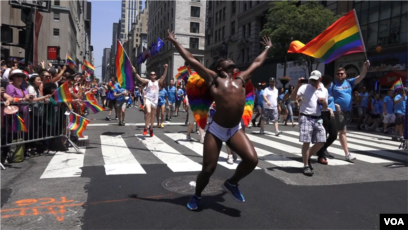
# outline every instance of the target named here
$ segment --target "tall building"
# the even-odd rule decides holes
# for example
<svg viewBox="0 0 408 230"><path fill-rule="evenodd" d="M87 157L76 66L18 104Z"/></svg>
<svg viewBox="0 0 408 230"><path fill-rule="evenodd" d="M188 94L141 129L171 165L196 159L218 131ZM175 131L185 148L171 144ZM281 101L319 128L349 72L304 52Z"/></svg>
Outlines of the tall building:
<svg viewBox="0 0 408 230"><path fill-rule="evenodd" d="M85 59L93 64L92 46L90 45L91 37L91 2L83 1L77 1L71 0L67 1L53 0L51 3L50 12L40 12L43 18L38 39L38 61L42 60L56 64L57 60L48 60L47 46L54 46L60 47L60 52L61 64L65 63L66 54L70 55L79 66ZM11 7L8 1L1 1L1 24L20 26L26 26L21 20L21 9ZM19 47L2 45L2 53L5 52L9 53L9 57L20 58L24 58L25 54L25 50ZM18 30L13 28L14 45L18 42Z"/></svg>
<svg viewBox="0 0 408 230"><path fill-rule="evenodd" d="M110 74L115 74L115 62L117 46L117 40L119 39L120 33L119 27L121 23L120 24L120 20L119 19L119 23L113 23L112 28L112 42L110 52L110 64L108 70Z"/></svg>
<svg viewBox="0 0 408 230"><path fill-rule="evenodd" d="M103 52L102 63L102 74L101 79L104 81L108 81L110 75L110 71L109 73L108 69L110 66L110 62L111 48L104 48Z"/></svg>
<svg viewBox="0 0 408 230"><path fill-rule="evenodd" d="M167 34L167 29L174 31L178 41L181 45L190 51L195 58L204 64L205 27L206 9L206 0L193 0L189 1L146 1L149 10L148 27L148 43L149 45L156 41L159 36L163 41ZM185 65L185 61L184 60L170 42L166 41L165 42L164 46L159 53L147 61L147 72L155 71L160 75L163 71L163 64L169 64L167 82L175 76L179 67Z"/></svg>
<svg viewBox="0 0 408 230"><path fill-rule="evenodd" d="M132 29L132 25L136 20L137 15L142 11L142 0L122 0L121 11L121 21L120 34L120 38L122 42L128 39L128 34L131 30Z"/></svg>

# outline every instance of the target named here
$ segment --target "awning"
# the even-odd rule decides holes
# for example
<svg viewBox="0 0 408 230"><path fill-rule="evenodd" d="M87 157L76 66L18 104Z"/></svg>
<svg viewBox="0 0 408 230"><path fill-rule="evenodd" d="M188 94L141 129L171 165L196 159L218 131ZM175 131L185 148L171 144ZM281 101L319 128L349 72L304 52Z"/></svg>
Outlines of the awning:
<svg viewBox="0 0 408 230"><path fill-rule="evenodd" d="M393 83L401 78L401 79L404 85L405 84L407 76L407 71L391 71L385 76L380 79L379 82L380 85L393 85Z"/></svg>

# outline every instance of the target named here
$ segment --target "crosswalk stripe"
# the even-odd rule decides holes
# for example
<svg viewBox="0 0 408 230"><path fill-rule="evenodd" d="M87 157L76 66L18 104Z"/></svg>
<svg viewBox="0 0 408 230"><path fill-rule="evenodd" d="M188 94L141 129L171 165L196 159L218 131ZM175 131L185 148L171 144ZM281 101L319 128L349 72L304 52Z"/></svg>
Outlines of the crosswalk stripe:
<svg viewBox="0 0 408 230"><path fill-rule="evenodd" d="M136 174L147 174L143 168L140 164L135 158L127 146L124 140L121 136L116 136L100 135L101 143L101 150L103 158L105 163L104 166L106 175Z"/></svg>
<svg viewBox="0 0 408 230"><path fill-rule="evenodd" d="M369 147L348 142L348 145L347 143L349 149L353 149L358 151L362 151L369 152L376 155L388 157L394 159L402 160L406 160L407 156L400 155L392 152L387 151L383 151L379 149ZM383 160L386 162L379 162L377 161L381 158L370 156L368 156L363 154L353 153L357 158L357 160L360 160L365 161L369 163L391 163L392 161L387 160ZM284 133L295 135L299 135L299 133L294 131L288 131ZM332 145L337 146L341 148L341 143L340 145L339 141L335 141ZM341 154L336 151L332 151L332 149L329 151L344 156L344 153L341 149ZM293 141L298 139L296 139L285 136L285 140L287 140L291 139Z"/></svg>
<svg viewBox="0 0 408 230"><path fill-rule="evenodd" d="M109 126L118 126L118 123L114 122L116 123L96 123L90 124L86 127L90 127ZM165 124L165 126L176 126L185 125L185 123L183 122L174 122L172 123L167 121L163 124ZM145 123L126 123L125 126L145 126Z"/></svg>
<svg viewBox="0 0 408 230"><path fill-rule="evenodd" d="M271 152L269 152L260 148L255 147L258 157L262 157L265 162L275 165L279 167L283 167L285 168L289 167L298 168L303 168L304 166L304 164L298 161L290 159L280 155L276 155L275 153Z"/></svg>
<svg viewBox="0 0 408 230"><path fill-rule="evenodd" d="M280 149L280 151L292 154L300 157L302 156L300 148L292 147L292 146L281 143L267 139L258 137L255 135L247 134L248 138L253 142L254 142L277 149ZM351 163L344 161L336 159L330 159L329 164L330 165L350 165ZM312 158L316 158L316 156L312 156ZM285 140L287 140L287 138L285 135Z"/></svg>
<svg viewBox="0 0 408 230"><path fill-rule="evenodd" d="M151 137L147 137L140 134L135 134L136 137L158 158L164 163L174 172L182 172L197 171L201 171L202 167L199 163L195 162L182 154L167 144L156 136Z"/></svg>
<svg viewBox="0 0 408 230"><path fill-rule="evenodd" d="M398 147L400 143L398 142L393 141L390 139L383 139L388 137L379 138L375 137L369 137L355 134L348 132L346 133L347 137L353 137L353 138L365 140L372 141L372 142L375 141L375 143L381 143L389 145L395 145L397 149L397 145ZM371 142L370 143L371 145Z"/></svg>
<svg viewBox="0 0 408 230"><path fill-rule="evenodd" d="M392 137L391 136L381 135L374 134L363 132L351 131L347 131L347 136L350 132L352 134L365 136L370 137L378 138L386 140L392 140Z"/></svg>
<svg viewBox="0 0 408 230"><path fill-rule="evenodd" d="M81 176L84 159L85 149L80 149L82 154L77 154L74 148L69 148L69 152L56 152L47 166L40 178L40 179L53 178L79 177Z"/></svg>
<svg viewBox="0 0 408 230"><path fill-rule="evenodd" d="M367 140L365 141L357 139L347 138L348 143L354 143L360 145L360 144L367 145L381 149L385 149L394 151L398 151L399 150L398 148L400 143L395 142L393 143L388 143L382 142L378 140L372 139L371 140L368 138L363 140ZM354 135L350 134L352 135L347 134L347 137L352 137L357 138L359 137L354 137Z"/></svg>

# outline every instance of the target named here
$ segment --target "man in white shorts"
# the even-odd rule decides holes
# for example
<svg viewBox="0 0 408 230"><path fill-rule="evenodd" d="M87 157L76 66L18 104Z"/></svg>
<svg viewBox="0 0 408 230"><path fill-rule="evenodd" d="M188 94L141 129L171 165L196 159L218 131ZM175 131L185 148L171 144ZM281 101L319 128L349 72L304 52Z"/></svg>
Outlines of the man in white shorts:
<svg viewBox="0 0 408 230"><path fill-rule="evenodd" d="M154 116L155 116L158 103L159 93L159 84L163 84L163 82L167 74L168 66L166 63L163 67L164 67L164 72L161 78L157 81L156 80L156 74L153 70L150 74L150 80L141 78L137 73L135 67L132 66L133 72L136 76L137 79L144 84L147 84L145 94L145 126L143 131L143 135L147 135L147 128L150 121L150 136L153 137Z"/></svg>
<svg viewBox="0 0 408 230"><path fill-rule="evenodd" d="M383 119L384 127L384 133L388 134L389 133L387 129L389 125L395 123L394 104L393 96L393 92L394 91L390 90L387 92L387 96L384 97L383 105L384 113L384 121Z"/></svg>
<svg viewBox="0 0 408 230"><path fill-rule="evenodd" d="M260 133L264 135L264 128L265 124L269 119L274 123L275 131L276 131L275 135L278 136L282 133L279 129L278 126L278 118L279 114L278 109L278 97L279 93L277 88L276 87L276 79L272 77L272 78L269 79L269 87L265 88L263 91L263 110L261 118L261 126Z"/></svg>
<svg viewBox="0 0 408 230"><path fill-rule="evenodd" d="M321 111L328 111L328 91L319 81L321 74L319 71L315 70L310 75L309 84L303 84L302 82L303 78L299 79L296 87L289 98L293 101L295 101L297 96L303 98L303 102L300 108L299 129L299 141L303 142L302 149L302 155L304 166L303 173L307 176L311 176L314 174L312 170L313 169L310 163L310 157L321 149L326 141L326 134L321 116ZM310 148L311 142L316 143ZM322 109L319 107L322 106Z"/></svg>

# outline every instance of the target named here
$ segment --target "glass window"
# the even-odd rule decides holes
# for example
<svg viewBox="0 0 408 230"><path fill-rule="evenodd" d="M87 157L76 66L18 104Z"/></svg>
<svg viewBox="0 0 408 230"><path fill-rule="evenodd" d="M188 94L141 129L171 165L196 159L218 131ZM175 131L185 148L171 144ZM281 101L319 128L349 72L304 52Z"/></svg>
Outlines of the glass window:
<svg viewBox="0 0 408 230"><path fill-rule="evenodd" d="M380 2L374 1L370 1L369 14L369 20L368 22L370 23L378 21L379 15L379 8Z"/></svg>
<svg viewBox="0 0 408 230"><path fill-rule="evenodd" d="M362 26L360 27L362 36L363 38L364 43L366 44L367 42L367 25Z"/></svg>
<svg viewBox="0 0 408 230"><path fill-rule="evenodd" d="M245 58L244 60L245 50L243 49L241 49L241 63L244 63Z"/></svg>
<svg viewBox="0 0 408 230"><path fill-rule="evenodd" d="M194 22L190 22L190 33L199 33L199 23Z"/></svg>
<svg viewBox="0 0 408 230"><path fill-rule="evenodd" d="M218 12L216 12L216 17L215 18L217 24L218 22Z"/></svg>
<svg viewBox="0 0 408 230"><path fill-rule="evenodd" d="M192 6L191 9L191 17L200 17L200 7L196 7Z"/></svg>
<svg viewBox="0 0 408 230"><path fill-rule="evenodd" d="M390 30L390 35L389 42L390 44L394 44L399 43L400 37L400 17L396 17L391 19Z"/></svg>
<svg viewBox="0 0 408 230"><path fill-rule="evenodd" d="M399 42L403 43L407 43L408 41L407 37L408 37L407 23L408 17L407 19L407 14L401 16L401 41Z"/></svg>
<svg viewBox="0 0 408 230"><path fill-rule="evenodd" d="M250 0L249 3L249 8L252 8L252 0Z"/></svg>
<svg viewBox="0 0 408 230"><path fill-rule="evenodd" d="M245 37L246 31L246 27L244 26L246 25L242 26L243 36L245 39L246 35Z"/></svg>
<svg viewBox="0 0 408 230"><path fill-rule="evenodd" d="M216 29L215 33L215 37L214 38L216 43L218 40L218 31Z"/></svg>
<svg viewBox="0 0 408 230"><path fill-rule="evenodd" d="M59 21L60 19L60 13L58 12L54 12L54 19L55 21Z"/></svg>
<svg viewBox="0 0 408 230"><path fill-rule="evenodd" d="M400 15L401 7L401 2L399 1L393 1L392 4L392 17L398 16Z"/></svg>
<svg viewBox="0 0 408 230"><path fill-rule="evenodd" d="M53 32L53 36L55 37L59 37L59 29L55 29L54 27Z"/></svg>
<svg viewBox="0 0 408 230"><path fill-rule="evenodd" d="M378 28L378 22L376 22L368 25L367 34L367 44L366 44L368 49L375 49L377 46Z"/></svg>
<svg viewBox="0 0 408 230"><path fill-rule="evenodd" d="M368 11L369 3L368 1L364 1L362 4L361 13L361 20L359 21L361 25L367 24L368 15Z"/></svg>
<svg viewBox="0 0 408 230"><path fill-rule="evenodd" d="M408 13L408 2L407 1L403 1L401 4L401 8L402 12L401 10L401 15L406 14Z"/></svg>
<svg viewBox="0 0 408 230"><path fill-rule="evenodd" d="M251 35L251 23L248 23L248 27L247 25L248 29L248 37L252 36Z"/></svg>
<svg viewBox="0 0 408 230"><path fill-rule="evenodd" d="M60 0L54 0L54 5L58 5L59 7L60 4Z"/></svg>
<svg viewBox="0 0 408 230"><path fill-rule="evenodd" d="M235 14L236 10L236 1L232 1L231 3L232 7L232 14Z"/></svg>
<svg viewBox="0 0 408 230"><path fill-rule="evenodd" d="M250 57L249 53L250 55L249 50L249 48L246 48L246 54L247 54L246 58L247 56L246 61L249 62Z"/></svg>
<svg viewBox="0 0 408 230"><path fill-rule="evenodd" d="M222 39L224 39L225 35L225 26L223 26L222 29Z"/></svg>
<svg viewBox="0 0 408 230"><path fill-rule="evenodd" d="M379 27L378 40L378 44L381 45L385 45L389 44L388 40L389 38L390 24L390 20L388 19L389 20L384 20L379 22Z"/></svg>
<svg viewBox="0 0 408 230"><path fill-rule="evenodd" d="M193 49L198 49L199 47L199 38L190 38L190 48Z"/></svg>
<svg viewBox="0 0 408 230"><path fill-rule="evenodd" d="M224 7L223 10L223 20L226 20L226 7Z"/></svg>
<svg viewBox="0 0 408 230"><path fill-rule="evenodd" d="M382 20L389 19L391 14L391 6L392 2L388 1L382 1L381 3L381 7L380 20Z"/></svg>
<svg viewBox="0 0 408 230"><path fill-rule="evenodd" d="M221 41L221 27L218 31L218 37L219 35L218 40Z"/></svg>
<svg viewBox="0 0 408 230"><path fill-rule="evenodd" d="M231 23L231 35L235 34L235 21L234 21L232 22Z"/></svg>
<svg viewBox="0 0 408 230"><path fill-rule="evenodd" d="M361 10L362 4L360 3L355 3L354 8L355 10L359 21L361 21Z"/></svg>
<svg viewBox="0 0 408 230"><path fill-rule="evenodd" d="M247 5L245 1L243 5L243 10L246 11L247 9Z"/></svg>

